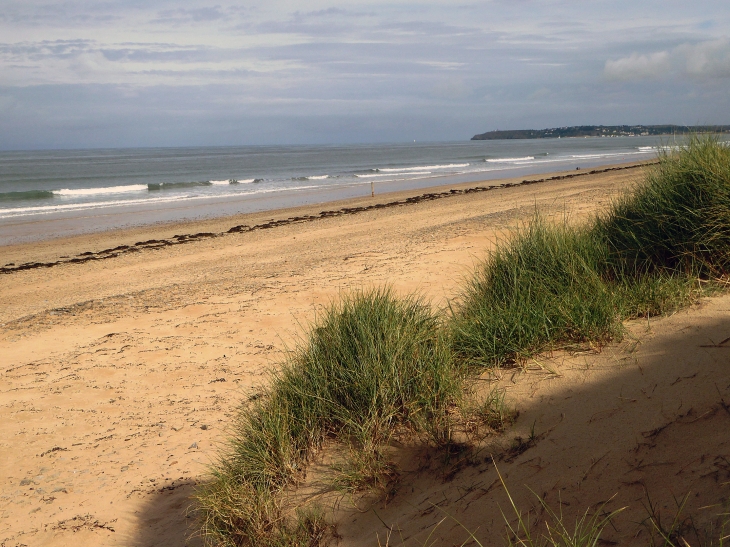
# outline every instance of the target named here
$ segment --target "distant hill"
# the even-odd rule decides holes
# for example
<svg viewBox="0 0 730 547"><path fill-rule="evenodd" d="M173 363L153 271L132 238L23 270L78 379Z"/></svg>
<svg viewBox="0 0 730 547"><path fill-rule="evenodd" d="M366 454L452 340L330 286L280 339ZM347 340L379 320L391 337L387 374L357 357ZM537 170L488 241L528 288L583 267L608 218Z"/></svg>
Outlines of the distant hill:
<svg viewBox="0 0 730 547"><path fill-rule="evenodd" d="M678 135L692 133L705 133L709 132L730 133L730 125L706 126L652 125L632 125L604 126L586 125L536 130L497 130L475 135L471 140L523 139L587 137L649 136L672 135Z"/></svg>

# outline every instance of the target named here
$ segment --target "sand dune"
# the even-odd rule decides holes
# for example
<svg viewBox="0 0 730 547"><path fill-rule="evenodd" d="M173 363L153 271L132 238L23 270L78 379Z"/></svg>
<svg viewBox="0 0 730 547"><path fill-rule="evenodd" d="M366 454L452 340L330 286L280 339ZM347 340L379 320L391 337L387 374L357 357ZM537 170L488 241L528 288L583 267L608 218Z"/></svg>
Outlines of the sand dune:
<svg viewBox="0 0 730 547"><path fill-rule="evenodd" d="M347 510L344 503L338 515L339 531L347 545L374 545L373 534L384 540L390 532L392 545L422 546L429 535L435 545L460 545L472 531L484 546L505 546L503 510L515 527L516 519L495 467L499 470L519 508L542 524L550 518L535 495L542 497L556 512L561 510L569 527L590 507L596 508L607 502L605 512L625 507L603 534L604 545L650 545L653 531L660 546L664 544L648 521L650 514L658 515L667 530L678 512L677 503L688 497L679 522L690 518L699 532L713 531L715 542L727 512L730 477L730 345L718 343L730 337L730 296L709 299L696 307L656 321L631 321L625 342L604 348L601 353L557 354L537 359L525 369L508 370L490 379L490 386L505 388L508 401L521 412L517 422L505 434L488 440L480 451L444 465L443 459L416 449L407 452L400 464L404 469L398 493L386 503L359 503L360 513ZM690 522L685 522L683 535L690 545L704 545L691 529Z"/></svg>

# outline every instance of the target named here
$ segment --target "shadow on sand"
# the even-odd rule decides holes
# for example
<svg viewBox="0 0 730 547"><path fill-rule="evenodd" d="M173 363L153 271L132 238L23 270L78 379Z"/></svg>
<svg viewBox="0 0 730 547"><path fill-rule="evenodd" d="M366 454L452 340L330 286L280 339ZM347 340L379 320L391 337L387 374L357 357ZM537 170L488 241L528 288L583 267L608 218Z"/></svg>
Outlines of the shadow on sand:
<svg viewBox="0 0 730 547"><path fill-rule="evenodd" d="M138 519L136 533L129 543L133 547L201 547L203 543L200 537L196 535L195 520L192 510L192 497L194 490L194 485L172 483L155 490L148 494L138 513Z"/></svg>
<svg viewBox="0 0 730 547"><path fill-rule="evenodd" d="M608 502L605 510L627 507L605 531L601 545L652 545L650 514L668 529L677 511L677 503L687 496L679 527L691 546L700 545L704 533L717 534L718 515L730 500L730 342L718 343L730 337L730 295L709 300L701 307L653 322L648 332L646 321L629 326L636 335L597 354L557 355L541 360L541 369L506 371L499 383L519 405L520 417L505 434L495 438L479 451L444 462L443 456L419 447L402 453L400 479L395 494L386 501L360 502L356 511L348 500L340 500L335 516L341 546L411 546L468 544L470 530L484 547L506 545L503 511L514 523L514 517L494 467L496 463L518 506L540 527L547 517L535 493L562 515L570 526L589 508ZM134 546L200 546L189 511L193 486L187 485L151 493L141 510Z"/></svg>
<svg viewBox="0 0 730 547"><path fill-rule="evenodd" d="M362 503L353 511L344 500L335 516L343 545L407 547L469 545L471 531L483 546L506 546L504 513L514 526L517 520L495 469L496 463L518 507L540 528L549 519L537 496L562 515L569 528L589 509L606 504L605 511L627 507L604 532L601 545L664 545L649 517L667 531L686 497L677 527L690 546L709 545L707 535L719 538L721 524L726 521L725 534L730 533L730 517L717 516L730 509L730 342L718 343L730 337L730 296L710 300L701 308L652 322L650 332L646 332L647 321L630 326L640 339L610 346L600 354L556 355L525 372L506 371L500 383L517 402L520 415L514 426L475 453L450 458L420 450L404 456L397 493L386 502Z"/></svg>

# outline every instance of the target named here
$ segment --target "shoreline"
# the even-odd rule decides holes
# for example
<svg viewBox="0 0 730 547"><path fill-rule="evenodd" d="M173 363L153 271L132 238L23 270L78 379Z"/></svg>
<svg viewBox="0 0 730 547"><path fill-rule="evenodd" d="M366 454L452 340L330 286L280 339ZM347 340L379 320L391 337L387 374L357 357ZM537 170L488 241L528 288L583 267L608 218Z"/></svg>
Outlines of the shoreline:
<svg viewBox="0 0 730 547"><path fill-rule="evenodd" d="M545 173L529 178L516 177L477 182L470 182L383 193L372 197L361 197L259 212L217 217L211 219L155 224L132 228L114 229L67 237L45 239L31 242L0 246L0 274L7 275L22 271L110 259L126 254L183 244L201 240L307 222L344 215L352 215L372 210L403 206L461 195L563 180L616 171L629 170L656 164L656 160L605 165L578 171L562 171ZM100 250L78 249L84 247L105 247ZM24 258L14 258L14 250L19 255ZM53 248L50 254L47 248L50 244ZM229 223L238 223L226 228ZM28 258L36 254L37 258Z"/></svg>
<svg viewBox="0 0 730 547"><path fill-rule="evenodd" d="M656 137L639 137L614 143L580 140L536 143L508 140L488 143L468 141L392 145L354 145L289 147L285 146L244 147L195 147L188 149L89 150L83 153L23 154L7 162L0 159L0 247L43 240L49 237L70 237L109 230L128 229L156 224L197 221L367 196L372 178L378 191L424 191L430 187L498 179L541 176L545 172L593 168L604 164L651 160L664 143ZM232 179L241 184L228 184Z"/></svg>

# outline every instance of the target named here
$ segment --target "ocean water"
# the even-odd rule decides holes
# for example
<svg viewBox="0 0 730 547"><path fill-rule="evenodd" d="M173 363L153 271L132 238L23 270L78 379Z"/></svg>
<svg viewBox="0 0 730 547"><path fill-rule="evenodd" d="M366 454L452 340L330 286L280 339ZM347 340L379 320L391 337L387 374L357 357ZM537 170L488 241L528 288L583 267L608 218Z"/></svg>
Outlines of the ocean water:
<svg viewBox="0 0 730 547"><path fill-rule="evenodd" d="M0 152L0 245L116 228L164 222L199 219L370 195L371 183L376 193L534 174L606 164L651 159L668 140L655 137L626 137L620 138L552 139L330 146L267 146L186 148L108 149Z"/></svg>

